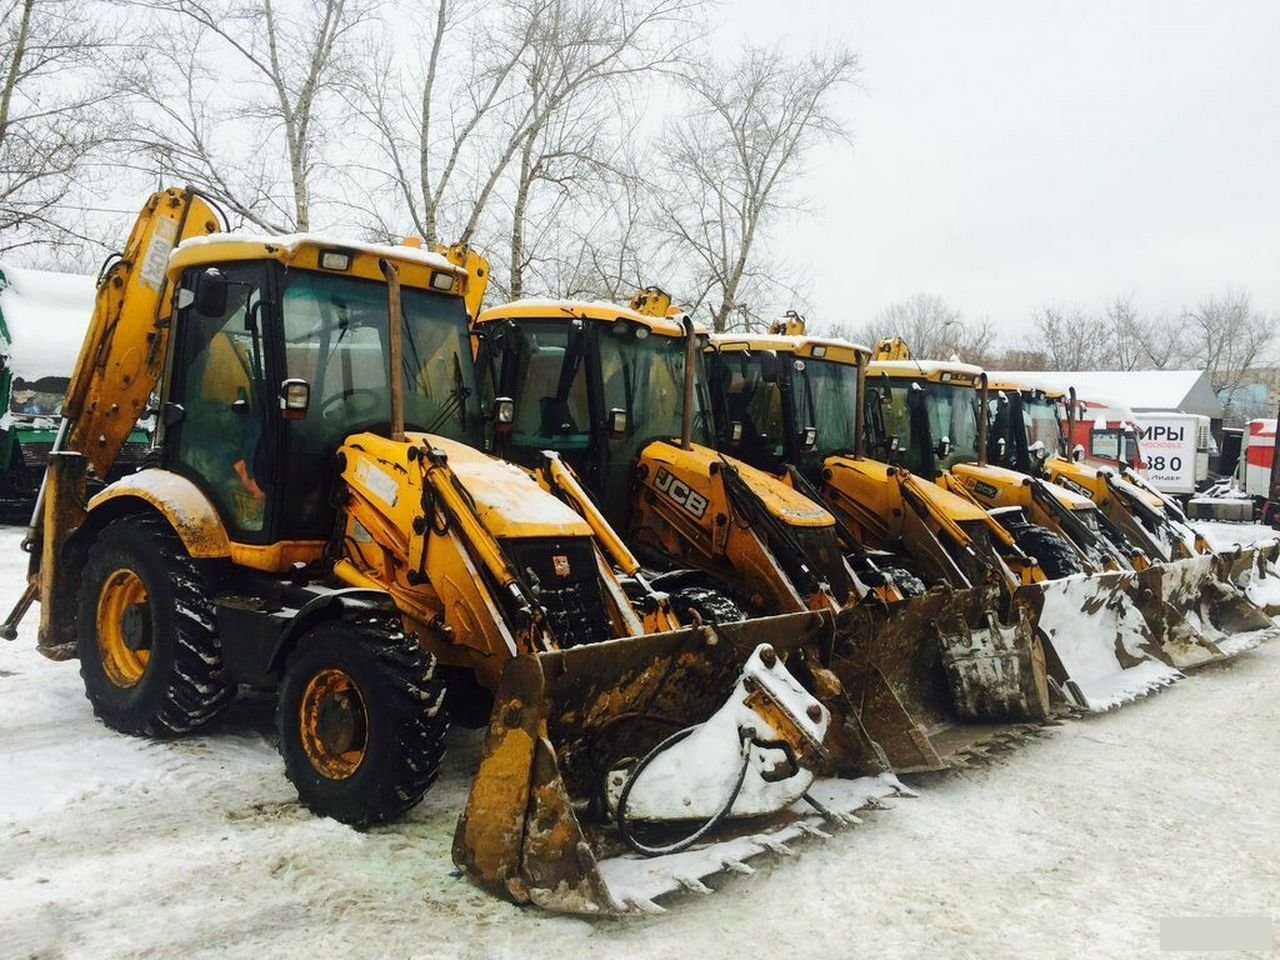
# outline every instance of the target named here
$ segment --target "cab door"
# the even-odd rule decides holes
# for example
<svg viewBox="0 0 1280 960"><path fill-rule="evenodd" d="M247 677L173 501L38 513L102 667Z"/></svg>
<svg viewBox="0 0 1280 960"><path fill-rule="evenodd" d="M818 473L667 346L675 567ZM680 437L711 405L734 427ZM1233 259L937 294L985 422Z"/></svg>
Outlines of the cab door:
<svg viewBox="0 0 1280 960"><path fill-rule="evenodd" d="M266 365L267 271L263 263L253 262L218 266L226 282L225 305L213 314L202 313L194 295L204 268L190 270L183 280L178 302L191 301L177 310L171 383L165 408L165 466L195 482L209 496L233 541L261 544L269 539L270 465Z"/></svg>

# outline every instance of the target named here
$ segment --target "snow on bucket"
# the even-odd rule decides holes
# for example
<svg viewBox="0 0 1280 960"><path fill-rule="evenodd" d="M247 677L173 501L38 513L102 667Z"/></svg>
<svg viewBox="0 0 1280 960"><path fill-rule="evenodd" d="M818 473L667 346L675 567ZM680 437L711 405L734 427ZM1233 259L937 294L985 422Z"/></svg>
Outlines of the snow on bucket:
<svg viewBox="0 0 1280 960"><path fill-rule="evenodd" d="M1273 620L1223 573L1223 559L1213 555L1198 556L1155 566L1136 575L1137 598L1167 661L1181 669L1194 667L1240 653L1257 645L1263 632L1276 626ZM1252 577L1260 592L1270 590L1277 577Z"/></svg>
<svg viewBox="0 0 1280 960"><path fill-rule="evenodd" d="M1280 553L1280 541L1271 540L1248 547L1240 547L1231 551L1218 554L1217 561L1220 578L1240 589L1248 600L1270 617L1280 616L1280 569L1277 565L1277 558Z"/></svg>
<svg viewBox="0 0 1280 960"><path fill-rule="evenodd" d="M1156 641L1144 615L1130 597L1133 574L1125 572L1075 576L1018 588L1017 597L1034 611L1036 627L1045 644L1050 676L1059 684L1067 697L1081 707L1099 713L1136 699L1182 678L1180 670L1155 656Z"/></svg>

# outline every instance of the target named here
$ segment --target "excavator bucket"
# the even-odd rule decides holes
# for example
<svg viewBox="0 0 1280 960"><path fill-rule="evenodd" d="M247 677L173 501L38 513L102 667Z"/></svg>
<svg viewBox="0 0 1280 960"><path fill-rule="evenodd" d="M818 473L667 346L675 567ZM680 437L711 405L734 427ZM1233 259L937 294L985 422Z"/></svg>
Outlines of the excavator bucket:
<svg viewBox="0 0 1280 960"><path fill-rule="evenodd" d="M1051 713L1044 650L1022 605L1014 605L1004 624L997 617L997 598L991 590L936 590L888 608L864 606L841 613L830 663L848 700L847 716L881 752L896 773L908 773L956 767L1034 735Z"/></svg>
<svg viewBox="0 0 1280 960"><path fill-rule="evenodd" d="M1180 679L1183 674L1163 656L1159 637L1136 602L1133 572L1113 572L1089 575L1080 575L1019 587L1014 601L1026 606L1044 646L1050 678L1068 701L1081 709L1100 712L1124 704Z"/></svg>
<svg viewBox="0 0 1280 960"><path fill-rule="evenodd" d="M1248 600L1270 617L1280 615L1280 549L1280 540L1272 540L1248 547L1243 547L1216 555L1218 574L1220 579L1240 589Z"/></svg>
<svg viewBox="0 0 1280 960"><path fill-rule="evenodd" d="M791 674L812 674L812 657L830 643L836 626L831 614L801 613L585 645L511 660L500 682L478 771L454 838L454 861L474 882L514 901L579 914L619 914L658 910L657 898L682 890L706 892L705 878L726 870L750 872L747 860L766 851L786 853L791 840L826 835L823 828L849 821L854 811L884 796L907 792L891 773L851 779L832 778L829 772L867 761L851 755L842 720L808 694Z"/></svg>
<svg viewBox="0 0 1280 960"><path fill-rule="evenodd" d="M1135 597L1160 645L1165 661L1180 669L1186 669L1232 656L1257 645L1263 632L1275 626L1274 621L1234 581L1230 574L1231 561L1212 555L1199 555L1186 559L1156 565L1135 575L1136 587ZM1256 551L1249 551L1250 558L1239 576L1248 578L1248 583L1260 599L1273 592L1280 580L1272 569L1255 563ZM1239 559L1244 560L1246 553L1242 550Z"/></svg>

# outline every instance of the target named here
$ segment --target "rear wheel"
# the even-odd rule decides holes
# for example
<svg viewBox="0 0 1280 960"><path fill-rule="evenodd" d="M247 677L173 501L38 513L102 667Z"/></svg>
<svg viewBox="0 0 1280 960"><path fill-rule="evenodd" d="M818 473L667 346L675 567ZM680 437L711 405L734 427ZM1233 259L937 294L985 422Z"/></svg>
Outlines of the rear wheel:
<svg viewBox="0 0 1280 960"><path fill-rule="evenodd" d="M1069 542L1052 530L1033 524L1027 524L1011 528L1011 533L1020 549L1037 560L1048 579L1059 579L1083 572L1083 567L1077 554Z"/></svg>
<svg viewBox="0 0 1280 960"><path fill-rule="evenodd" d="M77 652L86 692L96 716L111 728L134 735L169 736L188 732L212 719L232 698L235 689L223 678L221 646L214 630L213 594L198 563L187 555L179 539L161 518L136 516L118 520L106 527L91 548L81 576L77 615Z"/></svg>
<svg viewBox="0 0 1280 960"><path fill-rule="evenodd" d="M436 675L436 659L405 634L398 616L381 614L321 623L304 634L286 666L276 716L286 773L304 804L316 813L359 827L394 819L418 803L438 775L444 752L444 738L449 724L443 680Z"/></svg>

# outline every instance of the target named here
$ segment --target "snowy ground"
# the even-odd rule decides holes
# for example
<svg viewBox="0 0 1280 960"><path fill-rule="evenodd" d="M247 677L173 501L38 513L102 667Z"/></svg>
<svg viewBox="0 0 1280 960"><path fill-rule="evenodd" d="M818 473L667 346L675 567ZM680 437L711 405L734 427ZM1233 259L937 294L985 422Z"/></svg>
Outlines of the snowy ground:
<svg viewBox="0 0 1280 960"><path fill-rule="evenodd" d="M478 751L474 734L454 736L444 779L405 823L363 834L311 816L296 804L269 736L271 705L263 700L241 704L209 735L155 744L113 734L93 721L73 663L51 664L34 653L34 613L17 642L0 646L0 957L329 957L513 958L924 957L935 958L1156 957L1161 916L1266 915L1280 921L1280 775L1274 759L1280 720L1280 642L1273 642L1115 713L1068 724L992 766L917 783L922 795L868 815L864 824L763 867L755 876L726 879L713 896L679 898L666 915L638 920L588 922L509 906L455 877L449 851L453 828ZM0 605L5 608L22 586L17 530L0 528Z"/></svg>

